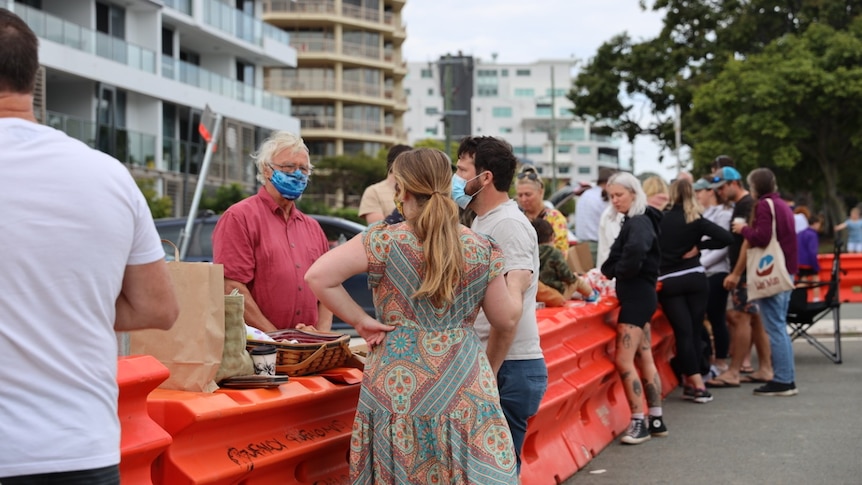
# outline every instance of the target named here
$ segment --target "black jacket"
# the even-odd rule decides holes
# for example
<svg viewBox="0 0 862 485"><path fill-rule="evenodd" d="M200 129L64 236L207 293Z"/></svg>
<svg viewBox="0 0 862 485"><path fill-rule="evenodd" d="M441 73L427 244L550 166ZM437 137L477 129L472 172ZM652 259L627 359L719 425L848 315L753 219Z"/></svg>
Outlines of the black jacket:
<svg viewBox="0 0 862 485"><path fill-rule="evenodd" d="M665 212L660 224L661 232L659 239L661 250L660 274L664 275L700 266L700 260L699 255L683 260L683 255L696 246L700 249L721 249L733 243L733 236L729 231L708 220L701 217L689 223L685 222L685 215L682 207L676 206ZM711 239L703 240L703 236L707 236Z"/></svg>
<svg viewBox="0 0 862 485"><path fill-rule="evenodd" d="M610 249L609 256L601 268L602 273L609 278L615 278L624 280L639 277L646 279L654 284L658 278L661 255L658 239L661 232L660 227L662 213L652 207L648 206L644 214L625 219L620 232Z"/></svg>

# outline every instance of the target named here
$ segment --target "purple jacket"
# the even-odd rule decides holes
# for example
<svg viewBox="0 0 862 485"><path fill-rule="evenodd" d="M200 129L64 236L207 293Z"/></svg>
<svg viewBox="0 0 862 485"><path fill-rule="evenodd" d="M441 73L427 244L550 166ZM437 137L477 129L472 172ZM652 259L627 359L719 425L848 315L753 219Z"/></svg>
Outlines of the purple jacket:
<svg viewBox="0 0 862 485"><path fill-rule="evenodd" d="M794 276L798 271L797 240L795 229L794 215L789 207L780 197L778 193L773 192L761 196L756 203L754 214L754 219L751 226L747 226L742 229L742 235L752 247L764 247L768 245L772 235L772 214L767 199L772 199L775 211L777 240L784 253L787 271Z"/></svg>
<svg viewBox="0 0 862 485"><path fill-rule="evenodd" d="M808 267L817 272L821 271L817 256L819 247L819 239L817 231L809 227L797 234L798 263L800 267Z"/></svg>

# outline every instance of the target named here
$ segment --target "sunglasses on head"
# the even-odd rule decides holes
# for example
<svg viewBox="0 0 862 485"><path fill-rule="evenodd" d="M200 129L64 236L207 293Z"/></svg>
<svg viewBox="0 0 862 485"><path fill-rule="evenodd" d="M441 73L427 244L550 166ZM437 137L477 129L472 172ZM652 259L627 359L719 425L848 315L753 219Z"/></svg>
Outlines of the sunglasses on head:
<svg viewBox="0 0 862 485"><path fill-rule="evenodd" d="M517 179L520 180L526 178L533 181L538 181L539 179L538 175L534 172L530 171L526 172L524 172L517 174Z"/></svg>

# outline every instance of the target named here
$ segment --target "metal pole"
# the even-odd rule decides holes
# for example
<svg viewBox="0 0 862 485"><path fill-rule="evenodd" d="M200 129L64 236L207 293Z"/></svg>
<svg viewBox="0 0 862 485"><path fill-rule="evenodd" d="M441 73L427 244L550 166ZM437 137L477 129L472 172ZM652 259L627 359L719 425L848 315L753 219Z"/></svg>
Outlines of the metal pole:
<svg viewBox="0 0 862 485"><path fill-rule="evenodd" d="M199 203L202 193L215 145L218 139L222 116L216 113L216 121L211 140L207 145L201 171L198 176L196 187L185 228L180 236L180 260L185 260Z"/></svg>
<svg viewBox="0 0 862 485"><path fill-rule="evenodd" d="M680 158L681 132L681 108L679 104L674 104L674 111L675 115L674 120L675 142L674 154L675 154L677 166L677 178L681 172L683 167Z"/></svg>
<svg viewBox="0 0 862 485"><path fill-rule="evenodd" d="M551 138L551 147L552 187L551 194L557 190L557 179L556 156L556 142L557 130L556 125L555 102L556 93L555 92L555 77L554 66L551 64L551 128L549 133Z"/></svg>

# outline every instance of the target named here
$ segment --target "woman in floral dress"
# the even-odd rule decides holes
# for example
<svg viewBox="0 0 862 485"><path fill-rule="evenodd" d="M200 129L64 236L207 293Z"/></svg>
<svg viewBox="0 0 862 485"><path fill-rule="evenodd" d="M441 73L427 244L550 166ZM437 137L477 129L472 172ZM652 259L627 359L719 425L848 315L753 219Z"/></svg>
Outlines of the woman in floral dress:
<svg viewBox="0 0 862 485"><path fill-rule="evenodd" d="M354 424L350 450L350 474L354 484L518 484L514 451L510 432L500 407L495 377L472 325L481 307L495 327L504 332L513 332L521 312L521 296L509 291L501 274L504 259L497 245L458 223L458 207L451 198L451 163L441 151L420 148L398 156L392 168L396 181L396 205L407 220L397 224L374 223L361 235L325 254L309 270L305 279L323 304L354 327L370 346ZM365 314L340 285L346 278L367 271L379 321Z"/></svg>

